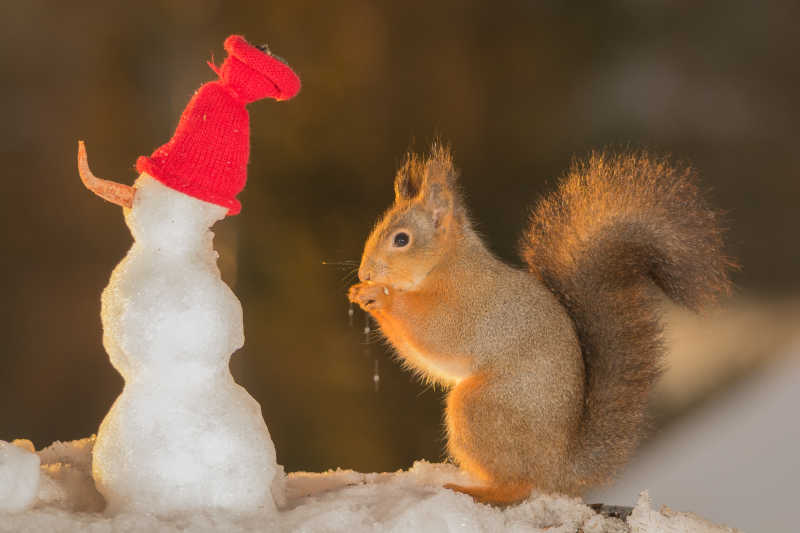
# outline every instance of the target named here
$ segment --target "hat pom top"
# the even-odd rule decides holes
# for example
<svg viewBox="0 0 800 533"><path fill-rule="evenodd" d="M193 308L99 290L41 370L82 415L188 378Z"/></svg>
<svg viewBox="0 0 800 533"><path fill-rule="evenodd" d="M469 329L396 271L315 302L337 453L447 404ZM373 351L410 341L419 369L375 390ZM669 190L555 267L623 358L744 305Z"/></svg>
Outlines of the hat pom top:
<svg viewBox="0 0 800 533"><path fill-rule="evenodd" d="M272 98L278 100L287 100L295 96L300 89L300 80L290 67L267 51L249 44L242 36L232 35L225 40L224 47L229 55L217 72L223 85L230 90L240 99L247 103L252 102L265 98Z"/></svg>

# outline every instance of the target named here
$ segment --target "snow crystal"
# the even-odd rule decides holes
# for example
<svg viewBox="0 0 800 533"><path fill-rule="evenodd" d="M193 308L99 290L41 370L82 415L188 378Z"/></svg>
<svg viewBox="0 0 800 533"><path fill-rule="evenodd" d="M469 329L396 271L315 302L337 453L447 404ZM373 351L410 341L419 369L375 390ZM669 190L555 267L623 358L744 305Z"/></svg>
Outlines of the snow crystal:
<svg viewBox="0 0 800 533"><path fill-rule="evenodd" d="M0 511L21 511L32 505L36 497L39 485L39 458L33 451L31 441L15 441L11 443L0 441Z"/></svg>
<svg viewBox="0 0 800 533"><path fill-rule="evenodd" d="M244 344L241 303L219 276L210 225L226 215L226 208L181 194L143 173L136 182L133 207L125 212L125 219L136 241L114 271L102 297L103 342L112 363L125 379L125 387L101 425L94 445L93 474L98 489L108 503L109 512L146 511L164 515L184 511L219 508L238 512L276 509L271 488L276 484L280 500L282 472L277 467L274 448L257 402L233 380L228 367L230 355Z"/></svg>

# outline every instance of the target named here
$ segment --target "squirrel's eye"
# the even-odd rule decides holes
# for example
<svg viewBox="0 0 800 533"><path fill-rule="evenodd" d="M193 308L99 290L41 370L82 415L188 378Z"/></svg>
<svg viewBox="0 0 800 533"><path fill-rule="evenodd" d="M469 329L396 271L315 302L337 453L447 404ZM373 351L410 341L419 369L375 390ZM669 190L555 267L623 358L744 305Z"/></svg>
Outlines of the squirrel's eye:
<svg viewBox="0 0 800 533"><path fill-rule="evenodd" d="M403 247L407 246L410 241L410 238L408 234L404 232L399 232L394 236L393 243L394 247Z"/></svg>

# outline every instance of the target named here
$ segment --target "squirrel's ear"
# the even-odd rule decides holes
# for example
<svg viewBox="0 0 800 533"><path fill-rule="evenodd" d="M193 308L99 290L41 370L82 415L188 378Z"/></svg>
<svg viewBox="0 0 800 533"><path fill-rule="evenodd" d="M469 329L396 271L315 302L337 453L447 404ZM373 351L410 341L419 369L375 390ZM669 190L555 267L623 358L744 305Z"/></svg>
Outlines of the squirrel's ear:
<svg viewBox="0 0 800 533"><path fill-rule="evenodd" d="M426 185L423 197L424 204L430 209L434 226L437 230L448 226L449 222L453 215L454 209L454 197L453 192L441 183L431 183Z"/></svg>
<svg viewBox="0 0 800 533"><path fill-rule="evenodd" d="M452 156L448 147L436 141L432 147L430 156L426 162L424 173L424 183L422 189L423 200L433 214L433 220L435 228L445 227L454 214L457 197L457 181L458 173L453 163Z"/></svg>

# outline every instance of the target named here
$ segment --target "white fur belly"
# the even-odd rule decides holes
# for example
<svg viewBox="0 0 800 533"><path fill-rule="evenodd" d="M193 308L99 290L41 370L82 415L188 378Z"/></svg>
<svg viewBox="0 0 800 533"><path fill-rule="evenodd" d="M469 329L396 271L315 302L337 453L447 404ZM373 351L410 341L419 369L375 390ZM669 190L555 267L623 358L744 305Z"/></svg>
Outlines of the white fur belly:
<svg viewBox="0 0 800 533"><path fill-rule="evenodd" d="M453 385L466 378L472 374L472 367L468 358L450 355L427 353L417 349L408 342L393 343L398 353L413 370L420 373L427 379L434 382Z"/></svg>

